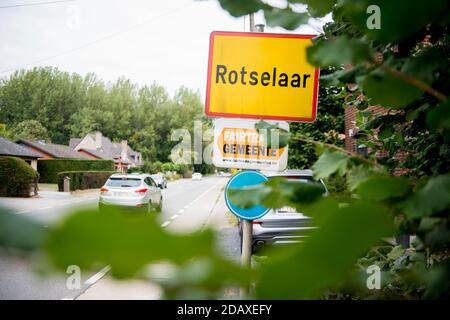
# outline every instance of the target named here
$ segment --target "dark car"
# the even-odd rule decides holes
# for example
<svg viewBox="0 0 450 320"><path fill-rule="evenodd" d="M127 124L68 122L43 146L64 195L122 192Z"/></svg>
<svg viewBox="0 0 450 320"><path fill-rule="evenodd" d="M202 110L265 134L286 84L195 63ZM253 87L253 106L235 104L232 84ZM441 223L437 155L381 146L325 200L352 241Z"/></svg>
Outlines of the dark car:
<svg viewBox="0 0 450 320"><path fill-rule="evenodd" d="M268 245L280 245L301 242L303 238L308 236L308 231L315 228L312 218L306 216L294 209L289 207L272 209L263 217L253 221L252 246L252 252L256 251L260 247ZM323 187L324 195L329 194L323 180L315 181L311 170L287 170L283 172L262 172L270 179L274 177L285 177L286 179L300 183L320 183ZM242 224L239 222L239 229L242 240Z"/></svg>

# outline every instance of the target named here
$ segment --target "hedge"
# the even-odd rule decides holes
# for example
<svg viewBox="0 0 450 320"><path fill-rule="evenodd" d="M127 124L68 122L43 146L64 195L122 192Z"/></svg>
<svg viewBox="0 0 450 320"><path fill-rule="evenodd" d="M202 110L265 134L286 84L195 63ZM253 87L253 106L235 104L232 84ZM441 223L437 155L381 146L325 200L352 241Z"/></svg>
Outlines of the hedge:
<svg viewBox="0 0 450 320"><path fill-rule="evenodd" d="M39 180L39 174L29 165L22 159L14 157L0 157L0 196L16 196L29 197L33 187L35 194L37 191L37 184Z"/></svg>
<svg viewBox="0 0 450 320"><path fill-rule="evenodd" d="M55 159L53 160L42 160L38 161L38 165L37 170L40 175L40 182L45 183L57 183L57 173L64 171L114 171L114 164L112 160L90 160L68 159Z"/></svg>
<svg viewBox="0 0 450 320"><path fill-rule="evenodd" d="M64 191L64 177L70 177L70 191L89 189L93 189L102 187L106 181L115 171L66 171L58 173L57 177L58 181L58 187L59 191Z"/></svg>

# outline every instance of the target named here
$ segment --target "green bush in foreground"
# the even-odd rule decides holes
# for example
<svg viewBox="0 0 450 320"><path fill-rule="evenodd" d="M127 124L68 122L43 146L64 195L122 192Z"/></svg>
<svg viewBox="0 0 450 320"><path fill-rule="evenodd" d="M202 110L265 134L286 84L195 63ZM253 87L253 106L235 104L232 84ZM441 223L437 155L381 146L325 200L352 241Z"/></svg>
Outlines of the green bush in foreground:
<svg viewBox="0 0 450 320"><path fill-rule="evenodd" d="M1 183L0 188L0 196L30 196L30 184L32 183L37 184L40 175L23 160L19 158L13 157L0 157L0 179Z"/></svg>

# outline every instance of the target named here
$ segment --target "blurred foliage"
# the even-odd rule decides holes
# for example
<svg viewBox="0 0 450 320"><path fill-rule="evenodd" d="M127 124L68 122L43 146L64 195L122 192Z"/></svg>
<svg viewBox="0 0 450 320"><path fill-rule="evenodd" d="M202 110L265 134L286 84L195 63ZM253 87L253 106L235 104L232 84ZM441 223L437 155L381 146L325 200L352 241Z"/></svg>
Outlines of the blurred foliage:
<svg viewBox="0 0 450 320"><path fill-rule="evenodd" d="M289 142L289 153L288 164L289 168L310 169L318 158L315 146L303 140L310 139L339 146L343 146L344 123L344 115L343 111L344 99L346 93L342 85L332 86L327 86L319 85L317 117L315 121L310 123L290 123L291 140ZM325 76L337 71L341 68L329 67L321 70L321 75Z"/></svg>
<svg viewBox="0 0 450 320"><path fill-rule="evenodd" d="M334 68L334 72L322 73L321 88L344 88L345 103L334 103L340 107L344 105L356 107L359 111L356 117L356 144L368 146L368 155L355 154L339 148L334 142L328 143L320 137L314 137L309 147L318 152L319 157L313 168L315 176L331 182L334 197L346 202L345 208L351 208L362 201L382 206L389 211L397 229L390 235L413 234L420 245L412 248L389 247L378 252L375 246L355 265L367 267L362 261L380 262L387 277L382 290L371 292L355 284L351 291L352 279L358 278L357 274L328 282L329 289L322 292L326 298L448 298L449 269L448 252L450 238L448 213L449 209L450 189L448 176L450 161L450 113L448 96L450 85L450 52L448 23L450 19L449 1L435 0L430 2L416 1L360 0L327 1L287 0L286 9L278 10L275 18L265 13L274 9L261 1L255 1L246 8L246 13L264 10L268 25L285 27L287 21L293 26L293 12L297 11L296 3L306 4L306 9L298 13L297 21L303 22L306 14L312 17L323 16L327 13L332 12L333 22L326 24L321 35L314 39L314 45L307 49L308 60L317 66ZM269 206L267 199L274 195L283 194L283 199L289 199L293 191L282 184L260 188L261 194L251 195ZM370 14L367 10L371 4L380 7L380 28L368 29L367 22ZM294 286L286 285L286 291L302 288L309 279L302 279ZM382 105L387 112L374 114L369 106ZM290 144L290 152L296 149L295 133ZM240 204L248 205L249 201L241 194ZM351 251L351 246L343 247L335 252ZM297 254L309 250L306 242ZM241 16L243 12L233 9L232 15ZM366 218L365 210L360 211L361 220ZM307 211L312 215L319 213L317 209ZM226 10L226 0L218 0ZM316 274L313 279L317 281L322 275ZM314 284L310 283L308 289L314 289ZM324 107L319 101L319 111ZM308 139L302 139L303 143L308 144ZM292 276L292 283L298 278Z"/></svg>
<svg viewBox="0 0 450 320"><path fill-rule="evenodd" d="M35 230L26 219L14 219L14 214L1 211L1 217L11 228L0 229L1 245L18 248L43 248L52 262L63 269L69 263L91 268L97 263L111 264L113 274L120 277L135 277L150 263L168 261L176 266L172 276L162 282L168 298L216 297L219 291L229 285L246 285L251 281L255 287L253 298L288 298L367 299L448 299L450 274L448 251L450 238L448 213L450 209L449 146L449 119L448 98L450 62L448 28L450 3L443 0L428 1L348 0L288 0L284 8L274 7L262 1L219 0L222 7L236 17L263 10L268 24L289 29L306 22L305 16L320 17L332 11L333 22L327 24L308 53L310 61L320 66L334 65L334 72L323 76L322 88L337 88L335 95L345 94L347 104L357 107L358 143L365 143L370 150L366 156L342 149L333 142L314 141L311 146L320 156L313 166L315 178L338 179L339 193L324 197L314 185L294 185L283 179L277 179L247 190L232 191L233 203L245 207L259 202L269 207L292 206L314 219L316 227L304 242L273 254L270 258L259 261L258 267L250 272L224 260L213 249L213 233L207 230L188 235L172 235L160 228L153 216L139 217L113 211L105 213L79 212L59 224L45 231L45 236L29 237L23 242L15 238L14 230L24 228ZM382 271L382 287L378 290L369 290L366 285L367 267L376 264ZM367 6L377 4L381 10L381 29L367 29ZM382 240L405 234L415 235L413 247L385 245ZM367 107L382 103L387 113L375 116ZM297 13L297 3L306 4L306 11ZM403 169L403 177L394 175L397 169ZM340 114L341 102L332 104ZM406 156L397 157L400 151ZM384 152L388 157L379 158Z"/></svg>

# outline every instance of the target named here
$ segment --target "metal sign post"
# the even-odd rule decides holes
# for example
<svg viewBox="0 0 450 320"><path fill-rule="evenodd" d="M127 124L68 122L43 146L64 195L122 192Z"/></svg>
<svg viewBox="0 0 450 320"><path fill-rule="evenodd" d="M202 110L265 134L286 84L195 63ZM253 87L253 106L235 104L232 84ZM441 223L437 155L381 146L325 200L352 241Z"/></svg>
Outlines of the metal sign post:
<svg viewBox="0 0 450 320"><path fill-rule="evenodd" d="M256 205L250 208L241 208L233 204L229 197L229 190L237 190L248 187L258 185L267 181L268 181L268 178L259 172L255 171L242 171L231 178L227 184L225 191L225 202L230 211L242 220L242 253L241 262L244 267L251 267L252 243L252 236L253 220L260 218L266 214L270 209L264 207L260 205ZM241 288L241 296L244 297L248 296L249 290L248 286Z"/></svg>

